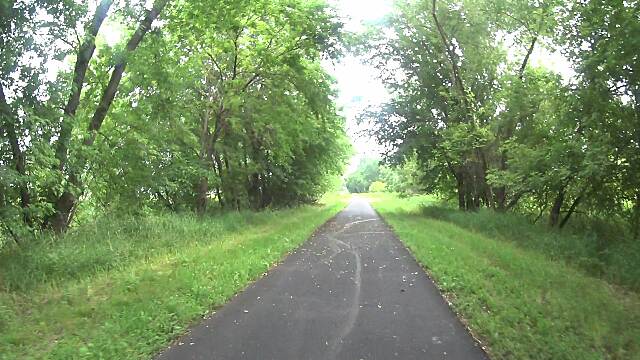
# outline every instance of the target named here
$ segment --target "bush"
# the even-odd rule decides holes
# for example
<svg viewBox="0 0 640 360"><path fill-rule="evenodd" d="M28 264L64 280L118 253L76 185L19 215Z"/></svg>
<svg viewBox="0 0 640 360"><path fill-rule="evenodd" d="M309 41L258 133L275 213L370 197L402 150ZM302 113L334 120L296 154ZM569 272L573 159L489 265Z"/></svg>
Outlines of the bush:
<svg viewBox="0 0 640 360"><path fill-rule="evenodd" d="M383 182L379 181L375 181L370 184L368 191L372 193L383 192L387 191L386 190L386 184Z"/></svg>

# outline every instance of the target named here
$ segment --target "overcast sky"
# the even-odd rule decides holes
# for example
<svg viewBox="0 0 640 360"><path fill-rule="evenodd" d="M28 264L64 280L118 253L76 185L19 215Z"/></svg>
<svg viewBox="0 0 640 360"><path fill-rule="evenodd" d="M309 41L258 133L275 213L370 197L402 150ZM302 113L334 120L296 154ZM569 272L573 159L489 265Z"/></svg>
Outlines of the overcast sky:
<svg viewBox="0 0 640 360"><path fill-rule="evenodd" d="M362 64L354 56L345 56L338 64L325 63L326 70L336 78L339 92L338 106L342 107L347 120L348 133L352 140L356 153L347 172L353 171L362 156L377 156L378 146L370 139L358 135L361 129L357 127L355 119L358 113L369 105L379 104L385 101L388 95L383 85L376 77L377 71L372 67ZM378 20L390 12L392 8L392 0L332 0L328 1L337 8L345 24L346 30L356 32L364 29L362 23Z"/></svg>

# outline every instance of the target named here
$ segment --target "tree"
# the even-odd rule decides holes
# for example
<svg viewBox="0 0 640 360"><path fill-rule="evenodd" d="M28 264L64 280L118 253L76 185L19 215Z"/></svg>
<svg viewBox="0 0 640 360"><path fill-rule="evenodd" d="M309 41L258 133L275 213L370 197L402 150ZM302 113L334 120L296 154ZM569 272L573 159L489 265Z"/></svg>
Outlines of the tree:
<svg viewBox="0 0 640 360"><path fill-rule="evenodd" d="M70 135L73 130L71 123L78 106L84 78L95 47L94 39L107 12L112 2L108 0L103 0L99 5L86 37L78 52L69 101L65 109L65 115L56 147L56 156L59 161L59 168L65 175L68 184L54 202L54 212L44 222L56 232L63 232L68 226L74 215L82 185L79 178L78 169L85 168L85 161L81 157L76 165L77 169L67 164ZM137 28L128 41L124 51L114 65L107 85L103 91L97 106L94 111L88 126L87 133L83 137L81 148L92 146L114 99L122 78L128 59L136 49L156 18L167 4L169 0L157 0L150 9L146 11Z"/></svg>
<svg viewBox="0 0 640 360"><path fill-rule="evenodd" d="M627 3L611 4L603 1L571 4L554 1L531 2L518 0L501 2L479 1L454 2L430 0L415 2L399 2L395 13L381 29L371 29L361 46L365 60L380 69L380 76L394 96L390 102L364 112L361 119L372 122L372 134L379 143L392 150L385 158L392 164L402 164L411 154L415 154L422 186L425 190L457 195L459 209L470 210L483 206L501 211L516 210L537 214L539 219L546 211L550 227L564 227L577 211L592 216L624 216L637 234L639 217L637 178L629 175L638 169L638 93L637 48L628 35L638 31L638 11ZM541 66L533 66L530 61L537 48L559 50L574 64L575 78L564 79Z"/></svg>
<svg viewBox="0 0 640 360"><path fill-rule="evenodd" d="M371 158L362 158L359 163L355 172L349 175L346 179L346 188L352 193L364 193L368 191L372 183L380 179L379 160Z"/></svg>
<svg viewBox="0 0 640 360"><path fill-rule="evenodd" d="M287 206L316 200L342 171L350 150L344 127L344 119L337 114L333 80L321 69L320 60L337 58L342 50L343 29L333 10L322 1L222 1L213 6L206 2L170 2L163 0L150 4L101 0L94 7L74 1L39 1L2 3L11 16L1 18L3 51L0 60L0 106L2 127L0 142L0 215L3 235L19 239L28 233L50 230L63 233L73 221L107 212L140 214L162 208L174 211L192 209L203 215L211 204L227 209ZM106 44L100 33L105 24L119 29L126 35L120 43ZM59 69L53 75L47 69Z"/></svg>

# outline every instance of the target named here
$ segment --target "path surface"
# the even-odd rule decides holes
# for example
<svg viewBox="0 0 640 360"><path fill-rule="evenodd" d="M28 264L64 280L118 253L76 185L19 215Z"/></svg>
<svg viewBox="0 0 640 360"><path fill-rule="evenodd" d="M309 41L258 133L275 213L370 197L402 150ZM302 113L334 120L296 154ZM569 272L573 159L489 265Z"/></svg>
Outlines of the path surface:
<svg viewBox="0 0 640 360"><path fill-rule="evenodd" d="M249 287L207 320L195 327L176 344L159 355L157 359L272 359L277 360L334 359L486 359L482 350L477 346L442 298L437 289L404 247L365 200L355 199L347 208L319 229L314 236L265 277Z"/></svg>

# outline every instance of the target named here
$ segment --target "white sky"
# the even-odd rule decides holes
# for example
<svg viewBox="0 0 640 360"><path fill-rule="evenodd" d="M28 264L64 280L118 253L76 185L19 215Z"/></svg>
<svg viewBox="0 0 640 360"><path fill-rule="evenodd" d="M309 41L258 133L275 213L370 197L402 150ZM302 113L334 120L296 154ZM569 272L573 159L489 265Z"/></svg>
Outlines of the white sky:
<svg viewBox="0 0 640 360"><path fill-rule="evenodd" d="M353 56L345 56L339 63L335 64L324 62L325 69L336 78L339 92L338 104L343 110L343 114L347 119L347 131L353 142L355 154L350 163L347 173L354 171L362 157L377 157L380 148L374 141L366 136L358 135L363 129L356 124L356 116L368 106L383 103L389 96L381 81L377 79L377 69L363 64ZM392 11L392 0L330 0L329 3L336 7L345 24L346 31L356 32L364 29L363 22L376 21Z"/></svg>

